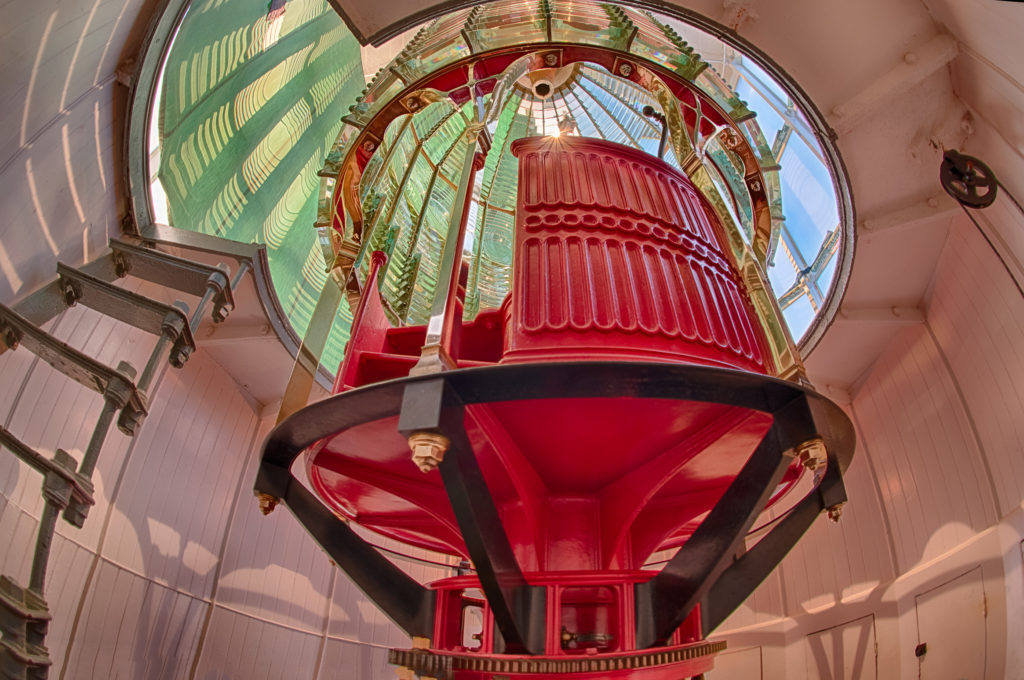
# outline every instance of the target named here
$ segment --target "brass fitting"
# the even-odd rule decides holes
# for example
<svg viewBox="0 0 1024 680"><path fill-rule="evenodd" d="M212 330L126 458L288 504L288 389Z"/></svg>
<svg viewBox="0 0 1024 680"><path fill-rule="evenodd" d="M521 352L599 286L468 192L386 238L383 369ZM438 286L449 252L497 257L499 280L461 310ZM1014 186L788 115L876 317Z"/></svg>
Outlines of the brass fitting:
<svg viewBox="0 0 1024 680"><path fill-rule="evenodd" d="M827 509L828 518L834 523L838 523L841 517L842 513L842 508L845 503L841 503L828 507Z"/></svg>
<svg viewBox="0 0 1024 680"><path fill-rule="evenodd" d="M269 494L260 492L256 494L261 513L265 516L270 514L274 510L278 503L279 499Z"/></svg>
<svg viewBox="0 0 1024 680"><path fill-rule="evenodd" d="M814 471L825 466L827 459L827 453L823 439L819 437L815 437L804 442L796 447L793 455L798 458L803 466L809 470Z"/></svg>
<svg viewBox="0 0 1024 680"><path fill-rule="evenodd" d="M412 452L412 460L422 472L426 473L436 468L442 461L445 453L451 444L448 438L440 434L429 432L416 432L408 437L409 446Z"/></svg>

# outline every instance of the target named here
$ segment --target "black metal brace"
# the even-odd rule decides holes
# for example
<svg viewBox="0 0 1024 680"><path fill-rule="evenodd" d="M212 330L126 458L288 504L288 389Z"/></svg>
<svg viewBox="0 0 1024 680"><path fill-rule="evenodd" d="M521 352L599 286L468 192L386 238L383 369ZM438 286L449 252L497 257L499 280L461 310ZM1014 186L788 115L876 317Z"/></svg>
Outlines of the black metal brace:
<svg viewBox="0 0 1024 680"><path fill-rule="evenodd" d="M847 500L838 461L830 454L825 472L817 488L805 497L795 506L755 545L724 570L701 601L701 616L702 634L705 638L726 619L764 580L808 529L823 510L837 506Z"/></svg>
<svg viewBox="0 0 1024 680"><path fill-rule="evenodd" d="M320 401L299 412L306 417L291 417L274 429L265 444L261 463L255 483L255 490L265 514L270 512L278 502L283 502L330 557L390 619L411 637L433 638L435 592L421 585L392 563L336 516L291 475L291 466L303 449L321 437L313 430L323 428L319 417L323 411ZM393 386L391 399L353 404L336 425L341 428L394 415L401 397L401 386Z"/></svg>
<svg viewBox="0 0 1024 680"><path fill-rule="evenodd" d="M493 614L507 653L541 654L544 650L546 592L543 587L530 586L522 574L464 427L465 406L459 396L442 376L432 380L410 383L405 388L398 428L405 437L423 431L439 433L450 440L450 448L439 469L464 541Z"/></svg>
<svg viewBox="0 0 1024 680"><path fill-rule="evenodd" d="M818 435L805 396L801 394L781 408L773 411L773 424L740 472L702 523L657 576L645 583L635 586L637 620L637 647L644 648L664 645L675 630L713 587L743 544L747 533L764 508L792 460L792 454L799 445Z"/></svg>

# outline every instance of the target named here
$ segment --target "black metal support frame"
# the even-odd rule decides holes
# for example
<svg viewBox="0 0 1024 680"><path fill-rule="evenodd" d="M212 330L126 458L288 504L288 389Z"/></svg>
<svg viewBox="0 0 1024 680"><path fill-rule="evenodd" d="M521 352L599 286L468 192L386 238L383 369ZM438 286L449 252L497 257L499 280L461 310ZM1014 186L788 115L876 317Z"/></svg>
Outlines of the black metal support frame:
<svg viewBox="0 0 1024 680"><path fill-rule="evenodd" d="M442 376L433 380L409 383L405 386L398 428L404 436L423 431L437 432L448 438L451 446L439 468L451 504L470 557L476 566L481 586L489 603L506 652L540 654L544 651L546 590L529 585L521 571L464 428L465 406L459 396Z"/></svg>
<svg viewBox="0 0 1024 680"><path fill-rule="evenodd" d="M827 469L815 490L806 496L765 536L754 546L725 569L704 595L701 602L702 635L706 637L730 615L770 573L807 530L823 510L845 502L846 496L839 467L830 455Z"/></svg>
<svg viewBox="0 0 1024 680"><path fill-rule="evenodd" d="M431 638L433 633L435 593L417 582L399 569L337 517L291 474L292 463L305 447L321 438L326 427L308 412L315 404L286 419L273 430L265 443L260 467L257 474L255 489L258 494L266 494L285 503L304 527L331 558L391 620L410 636ZM344 406L341 413L331 414L341 417L340 427L344 428L397 414L401 396L400 389L391 390L394 400L357 400Z"/></svg>
<svg viewBox="0 0 1024 680"><path fill-rule="evenodd" d="M773 425L741 472L694 535L655 578L636 587L637 648L661 645L700 602L705 636L742 602L779 562L822 510L846 501L841 477L852 457L855 436L850 421L836 404L811 390L786 381L742 371L703 366L621 362L554 362L473 368L383 382L342 393L302 409L275 427L266 442L254 490L284 502L328 553L390 618L412 636L430 637L433 629L433 593L394 567L382 555L341 522L291 475L291 465L302 451L323 438L369 421L398 416L402 434L427 431L445 435L452 445L439 467L457 520L509 653L537 653L543 648L544 600L522 575L465 432L463 417L465 405L503 401L598 397L672 399L733 405L773 414ZM827 449L827 469L814 489L747 553L735 558L751 525L763 509L790 461L793 447L819 436Z"/></svg>
<svg viewBox="0 0 1024 680"><path fill-rule="evenodd" d="M705 606L726 615L743 601L784 556L803 532L771 532L769 544L777 544L785 535L784 550L780 554L764 550L745 554L739 559L747 562L747 570L732 572L730 598L726 598L715 587L742 547L747 533L766 505L792 460L792 452L800 445L817 436L817 429L805 395L797 395L791 402L772 412L773 424L738 475L691 537L656 576L648 582L635 586L635 593L638 649L664 645L700 601L705 599ZM769 564L763 557L769 554L778 558ZM843 492L835 503L845 502L846 498ZM815 516L827 506L816 508ZM726 605L735 600L731 608Z"/></svg>

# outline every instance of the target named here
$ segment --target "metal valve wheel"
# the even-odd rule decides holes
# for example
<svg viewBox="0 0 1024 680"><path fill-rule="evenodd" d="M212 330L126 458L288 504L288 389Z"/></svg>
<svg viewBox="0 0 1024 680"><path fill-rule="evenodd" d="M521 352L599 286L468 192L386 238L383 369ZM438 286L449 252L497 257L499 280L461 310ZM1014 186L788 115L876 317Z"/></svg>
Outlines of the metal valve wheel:
<svg viewBox="0 0 1024 680"><path fill-rule="evenodd" d="M945 151L940 170L940 180L944 190L962 205L974 208L984 208L990 206L995 200L999 183L991 169L977 158L960 153L954 150Z"/></svg>

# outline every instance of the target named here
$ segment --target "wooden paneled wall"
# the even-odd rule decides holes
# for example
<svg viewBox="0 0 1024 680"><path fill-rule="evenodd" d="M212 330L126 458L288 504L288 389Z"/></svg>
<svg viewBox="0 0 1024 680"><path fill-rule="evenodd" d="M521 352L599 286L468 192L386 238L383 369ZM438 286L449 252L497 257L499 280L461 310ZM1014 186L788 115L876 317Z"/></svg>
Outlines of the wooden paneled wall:
<svg viewBox="0 0 1024 680"><path fill-rule="evenodd" d="M388 677L394 672L386 663L386 646L406 646L410 643L329 561L285 508L263 518L251 492L261 440L274 421L259 418L228 375L199 350L182 370L167 369L160 379L149 416L134 442L113 430L102 453L95 478L97 501L82 531L60 522L51 557L46 594L55 615L48 639L55 679L132 678L337 678L340 667L360 678ZM0 417L10 430L46 454L61 446L80 459L101 406L101 397L67 379L22 349L0 356L0 381L9 388L0 392ZM0 571L26 583L41 503L41 477L5 452L0 457L0 546ZM55 322L56 335L112 364L124 358L141 368L156 339L87 310L74 308ZM445 574L446 569L400 561L416 577L428 582Z"/></svg>

